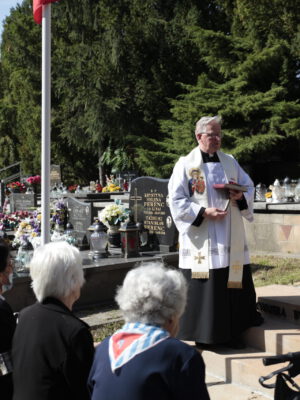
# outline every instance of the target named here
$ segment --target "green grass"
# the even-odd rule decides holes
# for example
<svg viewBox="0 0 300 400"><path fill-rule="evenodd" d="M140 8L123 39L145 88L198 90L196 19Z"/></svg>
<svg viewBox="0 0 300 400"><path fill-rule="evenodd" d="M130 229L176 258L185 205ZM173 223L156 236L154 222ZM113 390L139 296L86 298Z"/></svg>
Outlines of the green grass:
<svg viewBox="0 0 300 400"><path fill-rule="evenodd" d="M270 256L256 256L251 258L252 271L253 275L254 283L256 287L269 285L276 284L281 284L286 285L298 283L300 286L300 260L293 258L282 258Z"/></svg>
<svg viewBox="0 0 300 400"><path fill-rule="evenodd" d="M109 336L117 330L121 328L123 325L123 321L118 321L116 322L109 323L102 325L102 326L92 330L91 332L93 336L94 342L100 342L104 339Z"/></svg>

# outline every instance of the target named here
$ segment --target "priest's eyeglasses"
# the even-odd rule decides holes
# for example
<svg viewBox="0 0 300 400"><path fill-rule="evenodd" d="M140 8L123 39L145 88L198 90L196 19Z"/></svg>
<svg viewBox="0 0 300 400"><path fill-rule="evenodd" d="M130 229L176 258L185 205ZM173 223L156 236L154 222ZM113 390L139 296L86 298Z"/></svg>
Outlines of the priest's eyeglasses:
<svg viewBox="0 0 300 400"><path fill-rule="evenodd" d="M215 134L204 133L202 134L206 136L206 137L210 139L214 139L221 140L221 135Z"/></svg>

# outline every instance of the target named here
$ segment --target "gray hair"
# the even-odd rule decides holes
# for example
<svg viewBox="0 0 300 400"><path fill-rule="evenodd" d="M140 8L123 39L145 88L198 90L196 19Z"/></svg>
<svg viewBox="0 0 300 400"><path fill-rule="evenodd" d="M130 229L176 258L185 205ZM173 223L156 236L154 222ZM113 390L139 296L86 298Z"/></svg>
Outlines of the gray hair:
<svg viewBox="0 0 300 400"><path fill-rule="evenodd" d="M220 125L221 125L221 116L217 116L219 115L211 117L209 116L202 117L200 120L197 121L195 129L195 134L204 133L206 132L206 128L209 123L214 122Z"/></svg>
<svg viewBox="0 0 300 400"><path fill-rule="evenodd" d="M53 297L58 299L62 299L72 293L78 286L82 287L84 280L81 255L79 251L76 247L72 246L66 242L59 241L57 242L53 242L37 248L34 252L34 254L29 266L32 280L32 287L36 297L40 302L47 297Z"/></svg>
<svg viewBox="0 0 300 400"><path fill-rule="evenodd" d="M116 300L122 312L126 322L138 322L158 325L162 326L171 318L175 316L181 316L184 310L186 304L187 288L186 280L180 272L176 270L167 268L160 262L145 263L138 267L128 272L123 283L122 287L119 288L116 296Z"/></svg>

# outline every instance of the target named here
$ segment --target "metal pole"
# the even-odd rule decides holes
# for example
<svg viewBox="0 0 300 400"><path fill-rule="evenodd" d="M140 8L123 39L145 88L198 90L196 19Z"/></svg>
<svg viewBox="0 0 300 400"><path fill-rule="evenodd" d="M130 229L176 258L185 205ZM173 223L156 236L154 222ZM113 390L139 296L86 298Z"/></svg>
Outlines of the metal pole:
<svg viewBox="0 0 300 400"><path fill-rule="evenodd" d="M50 166L51 154L50 150L51 142L51 64L51 4L43 5L42 32L42 117L42 138L41 145L42 149L41 168L41 237L41 243L42 245L50 242Z"/></svg>

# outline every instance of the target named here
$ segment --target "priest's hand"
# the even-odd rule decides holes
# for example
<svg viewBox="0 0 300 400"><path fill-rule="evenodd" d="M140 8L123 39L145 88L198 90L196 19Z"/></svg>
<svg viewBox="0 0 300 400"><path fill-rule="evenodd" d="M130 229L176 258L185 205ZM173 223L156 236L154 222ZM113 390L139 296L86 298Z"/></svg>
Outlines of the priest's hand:
<svg viewBox="0 0 300 400"><path fill-rule="evenodd" d="M206 208L203 214L203 217L212 220L220 220L224 218L227 214L227 211L219 210L221 209L210 207L212 208Z"/></svg>
<svg viewBox="0 0 300 400"><path fill-rule="evenodd" d="M239 200L243 197L243 193L242 191L234 190L230 189L229 192L229 198L232 200Z"/></svg>

